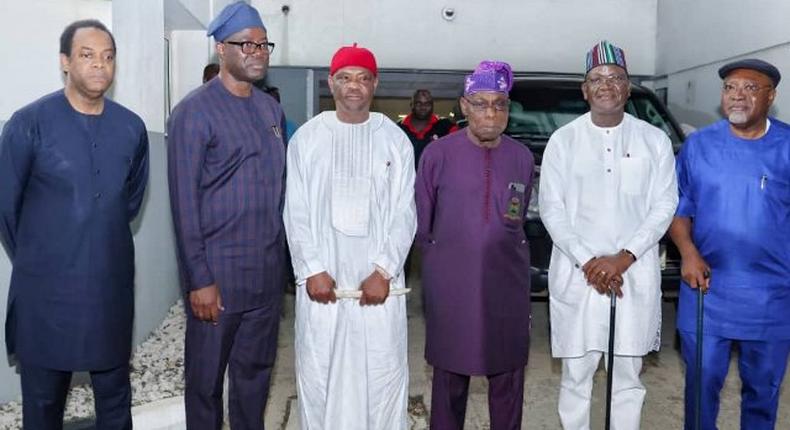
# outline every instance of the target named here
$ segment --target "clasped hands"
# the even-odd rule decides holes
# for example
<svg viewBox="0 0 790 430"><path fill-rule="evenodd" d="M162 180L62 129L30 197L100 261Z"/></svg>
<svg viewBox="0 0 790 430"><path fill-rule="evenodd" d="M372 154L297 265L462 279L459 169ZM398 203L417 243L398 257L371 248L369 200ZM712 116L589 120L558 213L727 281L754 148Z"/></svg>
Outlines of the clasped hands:
<svg viewBox="0 0 790 430"><path fill-rule="evenodd" d="M362 294L359 301L360 305L375 305L384 303L389 294L390 286L390 281L383 276L379 271L375 270L361 283L360 288ZM324 304L329 303L334 303L337 299L335 293L336 284L334 279L325 271L307 278L306 285L307 292L311 300Z"/></svg>
<svg viewBox="0 0 790 430"><path fill-rule="evenodd" d="M625 273L634 261L633 257L627 252L621 251L616 254L598 257L594 257L587 262L582 268L588 284L601 294L609 294L613 291L617 297L622 297L623 274Z"/></svg>

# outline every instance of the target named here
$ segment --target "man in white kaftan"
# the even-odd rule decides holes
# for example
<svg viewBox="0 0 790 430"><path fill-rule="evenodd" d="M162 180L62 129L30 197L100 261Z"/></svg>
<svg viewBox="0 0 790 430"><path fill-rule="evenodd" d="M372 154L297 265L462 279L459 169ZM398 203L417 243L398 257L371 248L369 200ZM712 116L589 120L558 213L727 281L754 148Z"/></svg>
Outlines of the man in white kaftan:
<svg viewBox="0 0 790 430"><path fill-rule="evenodd" d="M559 414L564 429L569 430L588 430L593 375L601 358L608 349L610 299L607 294L618 294L614 352L612 429L638 430L645 390L639 378L643 356L660 347L661 307L659 240L664 235L673 216L678 200L671 142L663 131L624 112L630 89L622 50L602 41L588 56L587 76L582 91L592 110L556 131L551 137L542 160L539 201L541 218L554 241L549 272L552 355L564 359L559 401Z"/></svg>
<svg viewBox="0 0 790 430"><path fill-rule="evenodd" d="M289 144L287 159L287 180L284 219L297 281L295 346L297 382L301 428L307 430L406 429L408 392L407 333L404 278L401 273L416 230L414 195L414 161L411 143L397 125L380 113L368 112L377 83L375 60L370 51L354 46L341 48L332 60L329 82L338 110L323 112L298 129Z"/></svg>

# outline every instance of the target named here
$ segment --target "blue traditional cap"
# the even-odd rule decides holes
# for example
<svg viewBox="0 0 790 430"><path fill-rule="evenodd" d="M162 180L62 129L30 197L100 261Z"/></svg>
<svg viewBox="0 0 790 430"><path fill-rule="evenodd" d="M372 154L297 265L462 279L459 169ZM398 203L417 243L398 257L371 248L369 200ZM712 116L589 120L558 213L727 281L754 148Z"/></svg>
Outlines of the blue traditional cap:
<svg viewBox="0 0 790 430"><path fill-rule="evenodd" d="M624 51L618 47L605 40L602 40L589 51L586 56L586 69L585 73L589 73L593 68L607 64L616 65L623 68L627 74L627 69Z"/></svg>
<svg viewBox="0 0 790 430"><path fill-rule="evenodd" d="M468 95L483 91L499 92L508 94L513 84L513 75L511 67L507 62L483 60L475 69L472 74L466 76L465 80L464 95Z"/></svg>
<svg viewBox="0 0 790 430"><path fill-rule="evenodd" d="M758 59L745 59L729 63L721 67L718 71L719 76L723 79L736 69L748 69L756 71L765 75L771 79L775 88L781 80L781 75L778 69L773 65L765 61Z"/></svg>
<svg viewBox="0 0 790 430"><path fill-rule="evenodd" d="M247 28L259 28L266 29L257 10L243 1L239 1L228 5L212 20L207 29L207 36L213 36L218 43L223 41L233 34Z"/></svg>

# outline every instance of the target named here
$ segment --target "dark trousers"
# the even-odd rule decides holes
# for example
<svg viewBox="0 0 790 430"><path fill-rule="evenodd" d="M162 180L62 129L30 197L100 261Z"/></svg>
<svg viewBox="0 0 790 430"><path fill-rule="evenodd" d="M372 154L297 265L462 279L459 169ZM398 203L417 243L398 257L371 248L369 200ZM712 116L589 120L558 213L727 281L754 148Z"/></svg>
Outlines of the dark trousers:
<svg viewBox="0 0 790 430"><path fill-rule="evenodd" d="M223 414L222 398L224 374L227 367L229 379L229 419L232 430L259 430L264 428L264 409L268 394L271 375L277 348L277 337L280 314L280 302L240 313L222 313L217 325L200 321L191 316L187 317L185 349L185 401L187 428L191 430L203 429L218 430L222 428Z"/></svg>
<svg viewBox="0 0 790 430"><path fill-rule="evenodd" d="M433 374L430 428L437 430L463 430L467 403L470 376L451 372L434 367ZM524 367L513 371L486 376L489 383L488 400L491 430L517 430L521 428L524 388Z"/></svg>
<svg viewBox="0 0 790 430"><path fill-rule="evenodd" d="M720 394L729 369L731 348L734 342L739 346L738 368L742 384L741 395L741 429L758 430L771 430L775 428L777 410L781 385L785 374L790 346L790 341L786 340L754 341L736 340L709 335L703 335L703 347L701 409L702 430L715 430L719 410ZM696 356L696 334L680 331L681 351L686 367L685 404L685 430L695 430Z"/></svg>
<svg viewBox="0 0 790 430"><path fill-rule="evenodd" d="M39 430L62 429L65 403L71 380L72 372L44 368L20 363L23 404L23 429ZM124 365L113 369L90 372L91 381L95 400L96 430L121 430L132 429L131 406L131 387L129 377L129 365Z"/></svg>

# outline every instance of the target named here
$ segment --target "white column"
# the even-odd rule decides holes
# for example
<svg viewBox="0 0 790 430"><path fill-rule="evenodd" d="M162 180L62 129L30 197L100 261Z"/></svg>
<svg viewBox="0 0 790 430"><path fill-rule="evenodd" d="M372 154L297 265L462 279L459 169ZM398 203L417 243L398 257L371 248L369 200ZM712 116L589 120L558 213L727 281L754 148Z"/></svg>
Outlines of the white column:
<svg viewBox="0 0 790 430"><path fill-rule="evenodd" d="M113 12L113 30L118 50L116 76L112 98L141 116L150 132L165 132L165 58L164 7L163 0L114 0L112 4Z"/></svg>

